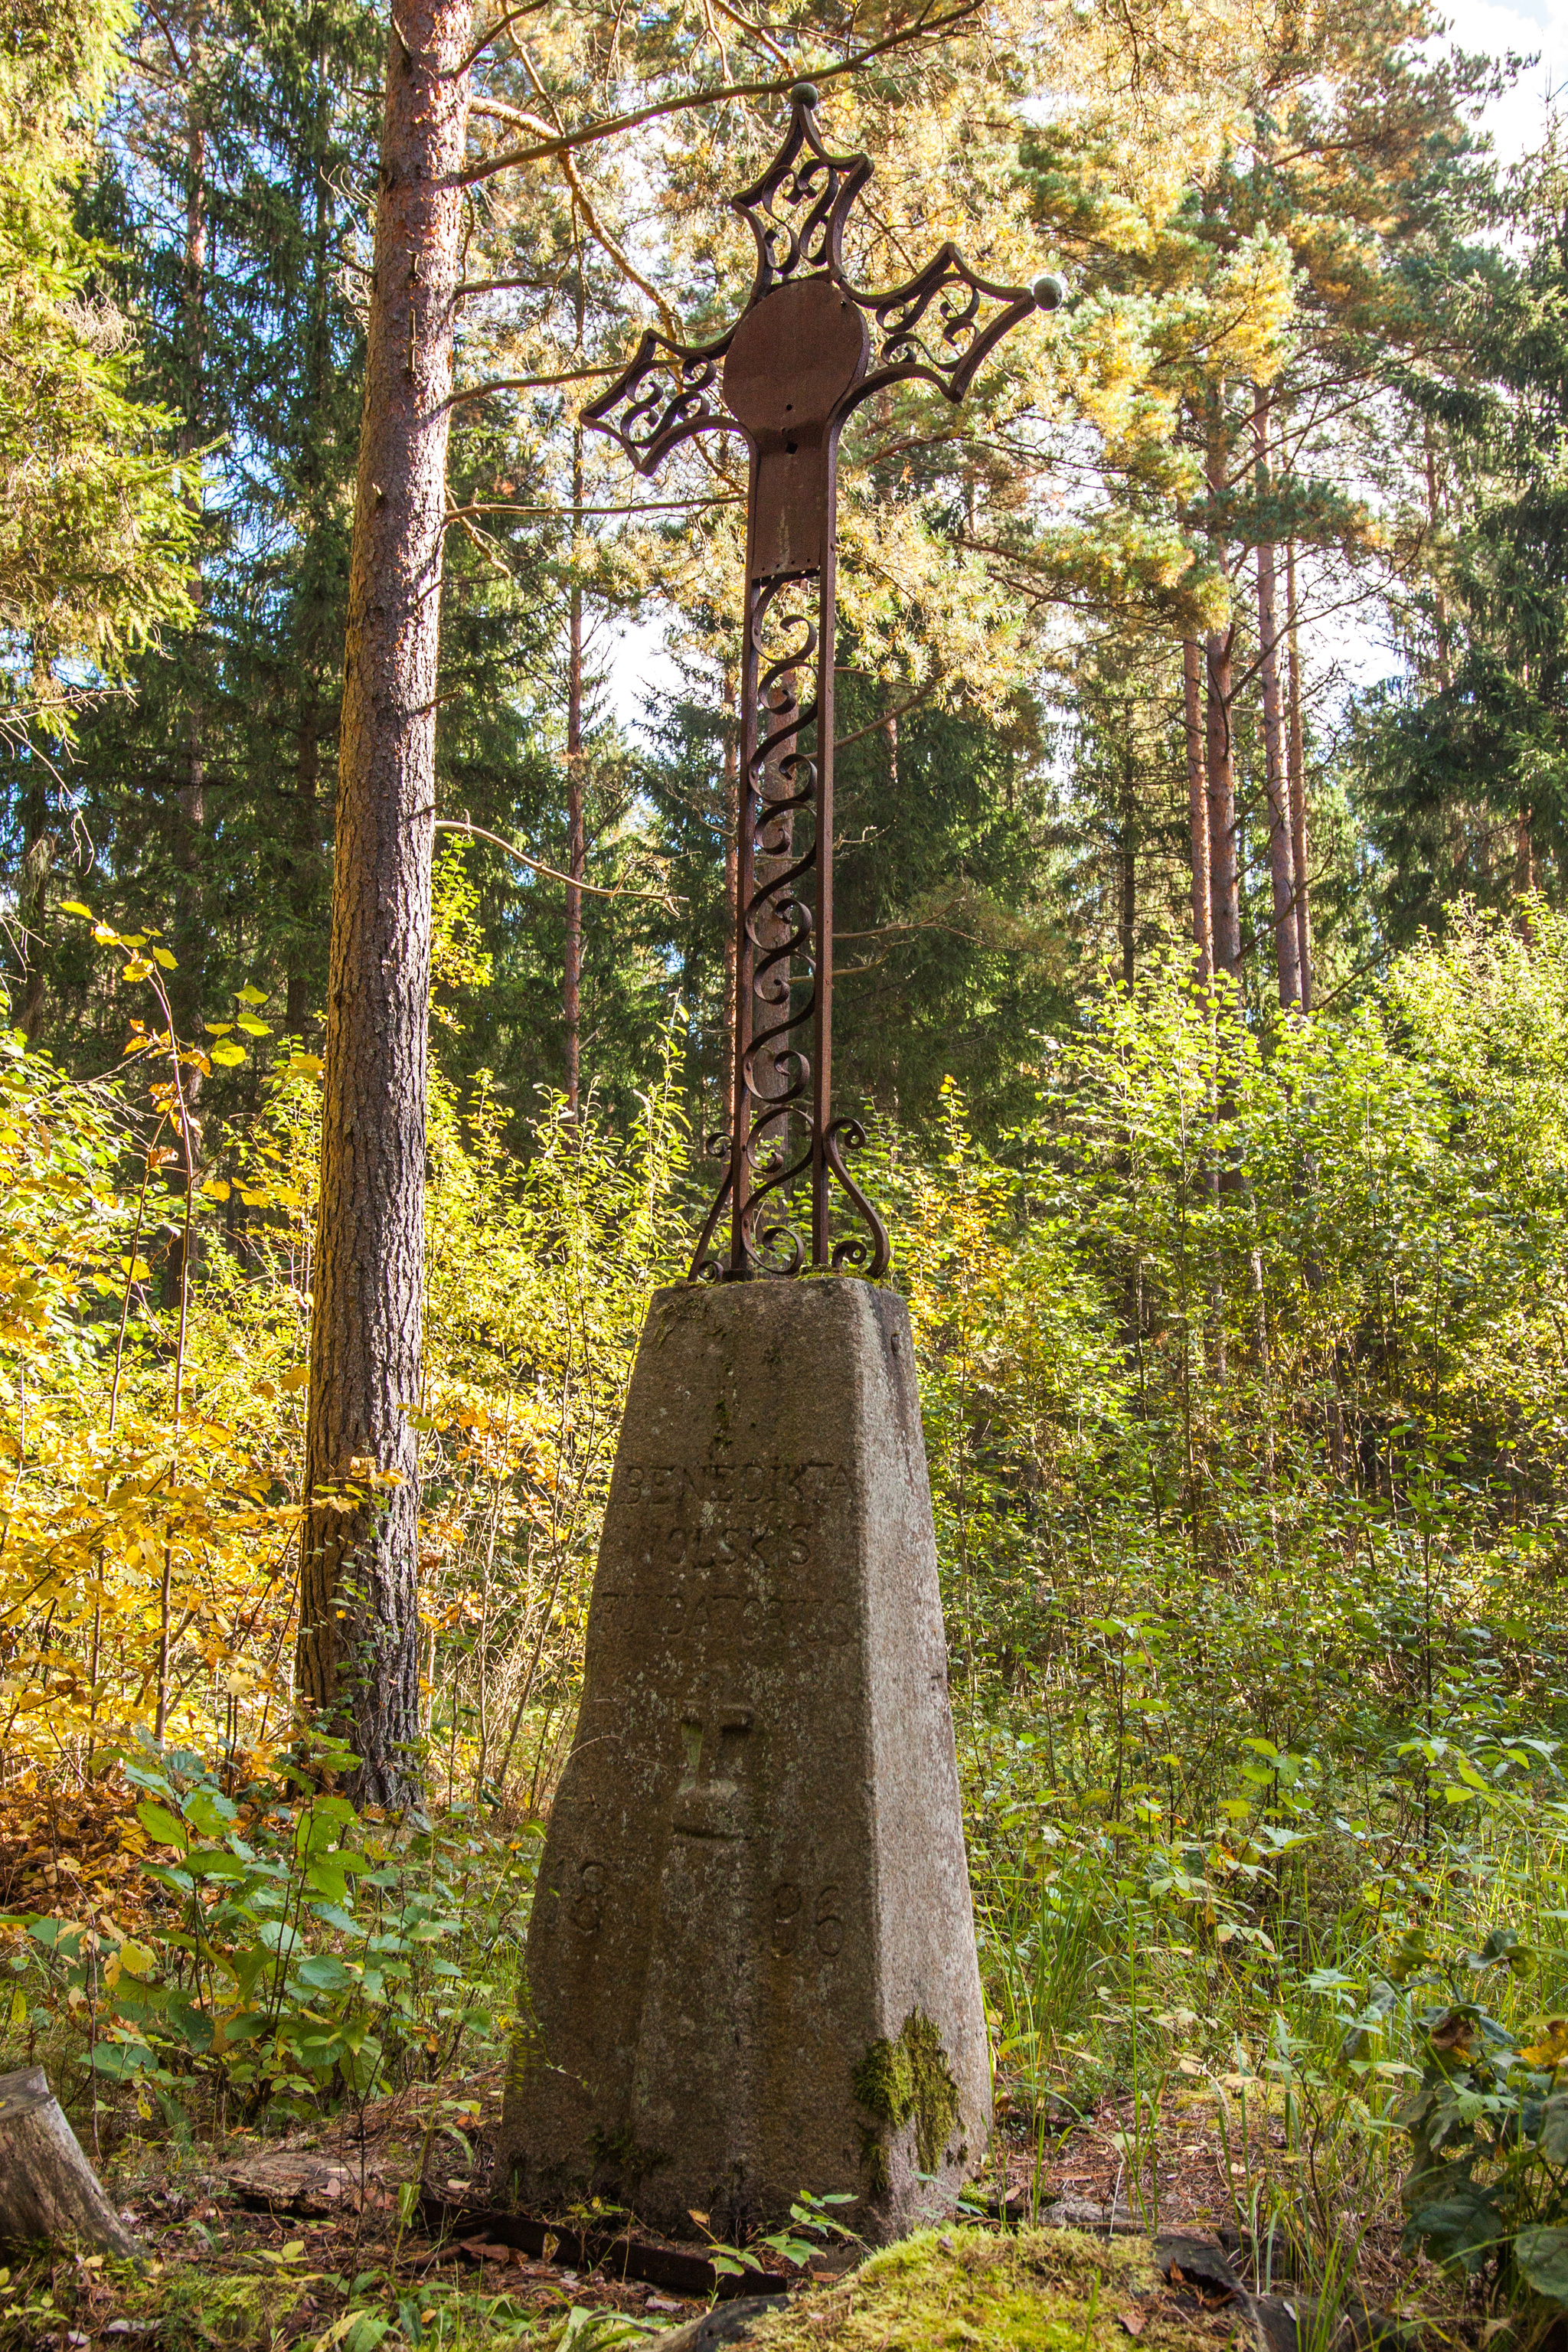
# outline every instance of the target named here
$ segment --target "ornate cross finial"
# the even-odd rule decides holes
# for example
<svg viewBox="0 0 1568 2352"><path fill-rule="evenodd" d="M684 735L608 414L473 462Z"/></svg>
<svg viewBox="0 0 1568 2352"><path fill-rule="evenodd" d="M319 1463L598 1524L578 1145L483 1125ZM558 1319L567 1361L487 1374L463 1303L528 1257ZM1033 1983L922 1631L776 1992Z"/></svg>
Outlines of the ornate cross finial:
<svg viewBox="0 0 1568 2352"><path fill-rule="evenodd" d="M925 381L956 404L1001 337L1034 310L1058 308L1067 288L1052 276L1024 290L983 279L948 242L912 279L879 293L858 290L844 275L845 224L873 168L866 155L834 155L817 128L816 88L803 81L792 89L790 128L767 173L731 201L753 231L758 266L747 305L732 326L712 342L687 347L650 330L621 376L582 415L613 437L646 476L679 443L704 430L741 431L750 448L746 604L742 656L731 1134L717 1140L729 1167L699 1242L692 1276L733 1279L831 1266L879 1277L889 1263L886 1229L846 1166L845 1151L865 1140L858 1122L831 1117L832 874L837 450L844 421L864 399L894 382ZM792 1221L791 1194L810 1181L810 1244ZM858 1223L835 1239L835 1202ZM727 1246L716 1238L728 1210Z"/></svg>
<svg viewBox="0 0 1568 2352"><path fill-rule="evenodd" d="M791 93L791 122L783 145L764 175L752 187L731 197L731 205L749 223L758 247L758 267L748 306L756 304L775 286L798 273L822 272L841 279L843 231L856 197L872 175L873 166L866 155L834 156L825 145L816 121L817 93L811 83L802 82Z"/></svg>

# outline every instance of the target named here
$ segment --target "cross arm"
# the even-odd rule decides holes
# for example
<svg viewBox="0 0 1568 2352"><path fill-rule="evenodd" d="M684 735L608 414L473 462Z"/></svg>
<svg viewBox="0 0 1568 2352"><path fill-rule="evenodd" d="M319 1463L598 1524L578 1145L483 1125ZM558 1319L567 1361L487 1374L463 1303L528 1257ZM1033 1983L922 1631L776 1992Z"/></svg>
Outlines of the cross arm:
<svg viewBox="0 0 1568 2352"><path fill-rule="evenodd" d="M913 380L929 382L954 404L962 401L986 357L1010 330L1037 309L1055 310L1067 293L1060 278L1045 277L1031 290L992 282L972 268L952 243L947 242L920 273L901 285L881 292L847 291L872 321L874 343L868 376L856 387L852 406L889 383Z"/></svg>
<svg viewBox="0 0 1568 2352"><path fill-rule="evenodd" d="M668 452L680 442L702 431L733 426L719 391L719 371L734 332L732 328L712 342L695 346L680 345L651 329L644 334L628 366L608 389L581 411L583 422L609 435L622 447L640 474L652 476Z"/></svg>

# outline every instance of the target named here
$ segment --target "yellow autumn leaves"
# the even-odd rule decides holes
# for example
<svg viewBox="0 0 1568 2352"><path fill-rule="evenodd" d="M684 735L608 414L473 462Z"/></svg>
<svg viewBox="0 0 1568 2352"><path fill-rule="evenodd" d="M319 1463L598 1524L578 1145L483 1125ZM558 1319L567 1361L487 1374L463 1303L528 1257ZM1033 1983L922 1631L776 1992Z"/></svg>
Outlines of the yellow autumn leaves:
<svg viewBox="0 0 1568 2352"><path fill-rule="evenodd" d="M280 1052L261 1082L260 1107L227 1129L210 1091L187 1227L185 1155L165 1140L177 1116L168 1039L143 1028L144 1050L109 1085L77 1086L16 1038L0 1041L0 1735L11 1758L75 1777L146 1736L255 1761L294 1732L290 1696L320 1101L318 1059ZM430 1111L426 1390L407 1409L423 1435L422 1603L426 1628L468 1631L440 1647L443 1675L466 1678L482 1747L496 1732L515 1763L532 1759L534 1697L546 1742L561 1730L559 1698L576 1653L631 1342L648 1287L675 1270L680 1223L671 1179L682 1145L670 1096L648 1103L637 1131L616 1141L588 1107L569 1123L546 1111L534 1160L513 1159L499 1106L484 1086L464 1104L437 1078ZM461 904L448 909L455 954L468 953ZM244 1019L256 1019L259 992L238 992ZM366 1486L385 1482L368 1461L355 1466ZM468 1744L459 1740L447 1760L468 1769Z"/></svg>

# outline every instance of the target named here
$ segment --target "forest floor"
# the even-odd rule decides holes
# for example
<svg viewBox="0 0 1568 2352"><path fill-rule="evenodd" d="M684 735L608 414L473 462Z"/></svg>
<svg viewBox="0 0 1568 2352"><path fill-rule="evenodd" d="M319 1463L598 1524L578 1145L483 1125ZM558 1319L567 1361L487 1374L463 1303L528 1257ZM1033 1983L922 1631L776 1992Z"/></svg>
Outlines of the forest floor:
<svg viewBox="0 0 1568 2352"><path fill-rule="evenodd" d="M398 2190L415 2182L454 2211L483 2206L488 2147L500 2112L501 2068L371 2103L360 2116L270 2139L237 2129L217 2142L132 2129L102 2160L106 2185L146 2252L142 2265L62 2255L25 2262L0 2274L0 2343L41 2352L126 2352L143 2342L162 2352L279 2352L307 2344L315 2352L372 2352L388 2332L412 2347L498 2352L527 2336L587 2351L603 2334L673 2327L703 2313L708 2300L526 2253L489 2239L431 2233ZM1131 2210L1114 2135L1128 2133L1132 2118L1112 2099L1026 2146L1003 2127L986 2191L1025 2230L1035 2216L1106 2242L1184 2231L1217 2243L1253 2292L1291 2295L1289 2264L1247 2243L1223 2147L1198 2106L1163 2116L1157 2161L1159 2210ZM1405 2341L1486 2341L1483 2315L1470 2315L1432 2265L1400 2256L1393 2225L1366 2233L1355 2278L1341 2288L1406 2324ZM822 2294L840 2281L860 2250L837 2249L801 2272L769 2255L780 2292ZM457 2096L476 2102L479 2116L465 2147L436 2121L436 2104ZM78 2131L91 2152L91 2116L78 2114ZM1237 2344L1258 2340L1244 2328L1222 2331ZM1310 2352L1305 2327L1287 2352Z"/></svg>

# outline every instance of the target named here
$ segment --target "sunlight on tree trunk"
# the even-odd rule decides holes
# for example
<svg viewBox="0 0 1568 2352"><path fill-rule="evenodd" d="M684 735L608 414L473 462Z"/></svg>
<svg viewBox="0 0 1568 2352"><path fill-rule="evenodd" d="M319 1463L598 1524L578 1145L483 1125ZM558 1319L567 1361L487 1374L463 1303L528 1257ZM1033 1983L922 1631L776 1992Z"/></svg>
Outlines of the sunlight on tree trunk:
<svg viewBox="0 0 1568 2352"><path fill-rule="evenodd" d="M1269 859L1278 988L1283 1008L1300 1003L1301 990L1289 791L1286 763L1279 668L1279 631L1276 608L1276 558L1274 545L1265 537L1255 550L1257 602ZM1253 411L1258 499L1266 503L1268 494L1268 402L1260 391Z"/></svg>
<svg viewBox="0 0 1568 2352"><path fill-rule="evenodd" d="M408 1416L419 1402L437 673L453 331L464 205L460 185L466 131L471 0L405 0L388 47L365 393L352 551L325 1055L321 1215L314 1276L298 1679L300 1700L352 1741L361 1757L357 1794L396 1804L415 1788L418 1711L417 1440Z"/></svg>
<svg viewBox="0 0 1568 2352"><path fill-rule="evenodd" d="M570 592L568 617L568 700L566 741L567 871L574 882L566 889L563 995L565 1044L565 1092L568 1108L574 1116L580 1108L581 1069L581 989L583 957L583 893L574 886L586 870L583 781L583 591L575 580ZM573 429L572 494L574 514L584 501L584 433L580 425Z"/></svg>
<svg viewBox="0 0 1568 2352"><path fill-rule="evenodd" d="M1233 696L1232 656L1236 632L1234 622L1223 631L1210 631L1206 642L1206 754L1213 963L1215 971L1238 974L1241 952L1232 707ZM1215 389L1207 422L1205 471L1211 507L1219 508L1226 493L1223 391ZM1211 551L1217 568L1225 568L1225 545L1217 536L1211 538Z"/></svg>
<svg viewBox="0 0 1568 2352"><path fill-rule="evenodd" d="M1287 542L1286 563L1289 730L1288 735L1288 776L1290 802L1293 865L1296 883L1296 915L1301 1006L1304 1012L1311 1009L1312 987L1308 853L1308 824L1306 805L1300 653L1299 642L1295 541Z"/></svg>
<svg viewBox="0 0 1568 2352"><path fill-rule="evenodd" d="M1214 969L1235 975L1240 968L1240 934L1233 743L1231 730L1233 627L1222 633L1210 633L1206 646L1207 706L1206 710L1207 790L1211 887L1211 916Z"/></svg>

